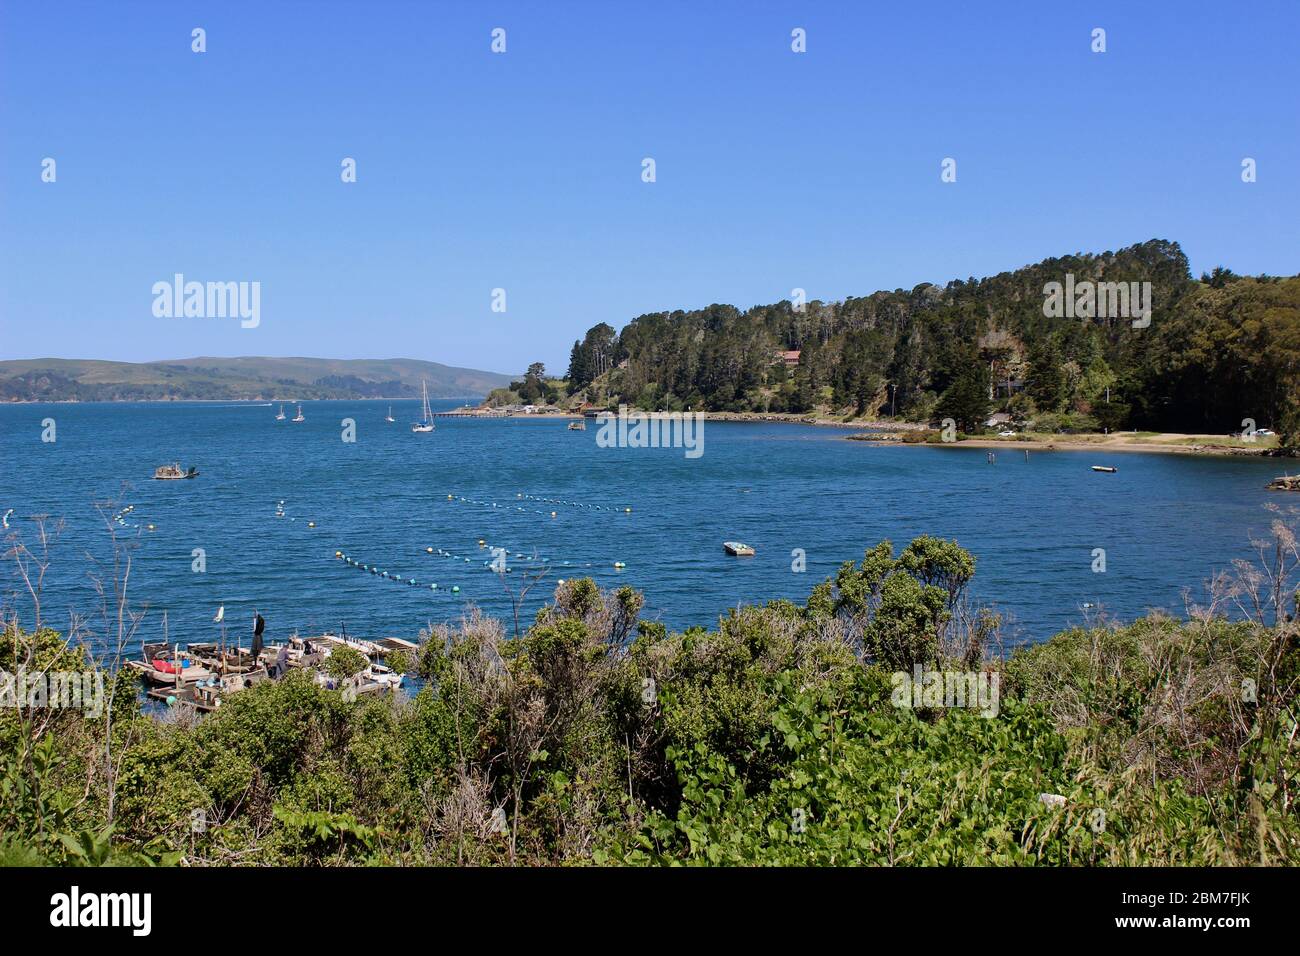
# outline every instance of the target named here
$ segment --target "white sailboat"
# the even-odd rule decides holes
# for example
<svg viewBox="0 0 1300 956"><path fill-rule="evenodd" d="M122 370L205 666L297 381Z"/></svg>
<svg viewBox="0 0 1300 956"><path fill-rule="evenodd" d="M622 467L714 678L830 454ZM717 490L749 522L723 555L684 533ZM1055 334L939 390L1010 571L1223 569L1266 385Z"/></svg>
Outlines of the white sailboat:
<svg viewBox="0 0 1300 956"><path fill-rule="evenodd" d="M285 420L286 417L283 404L281 404L278 414L275 417L277 421Z"/></svg>
<svg viewBox="0 0 1300 956"><path fill-rule="evenodd" d="M392 416L391 405L390 405L386 416L384 420L389 423L395 422L395 418Z"/></svg>
<svg viewBox="0 0 1300 956"><path fill-rule="evenodd" d="M292 420L293 423L302 422L306 420L302 412L302 407L300 404L298 407L296 416Z"/></svg>
<svg viewBox="0 0 1300 956"><path fill-rule="evenodd" d="M432 414L427 393L427 383L422 378L423 408L422 419L418 422L412 424L411 429L413 433L425 433L432 432L435 426L432 420Z"/></svg>

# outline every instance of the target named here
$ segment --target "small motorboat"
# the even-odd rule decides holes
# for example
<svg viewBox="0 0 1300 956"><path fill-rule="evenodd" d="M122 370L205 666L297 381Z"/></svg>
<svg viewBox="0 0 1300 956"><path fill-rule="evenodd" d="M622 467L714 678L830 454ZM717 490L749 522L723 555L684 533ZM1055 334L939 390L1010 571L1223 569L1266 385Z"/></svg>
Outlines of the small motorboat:
<svg viewBox="0 0 1300 956"><path fill-rule="evenodd" d="M1118 469L1112 466L1095 465L1091 466L1092 471L1106 473L1116 473Z"/></svg>
<svg viewBox="0 0 1300 956"><path fill-rule="evenodd" d="M250 672L220 676L212 675L195 683L178 688L158 687L147 691L148 697L165 702L168 706L186 705L201 713L210 713L218 709L229 695L270 679L266 669L262 667Z"/></svg>
<svg viewBox="0 0 1300 956"><path fill-rule="evenodd" d="M169 480L190 479L195 478L198 474L197 468L192 466L187 470L182 470L177 462L171 465L158 466L155 470L153 478L157 480Z"/></svg>
<svg viewBox="0 0 1300 956"><path fill-rule="evenodd" d="M724 550L729 554L735 556L754 556L756 552L752 546L741 542L733 541L727 541L723 543Z"/></svg>
<svg viewBox="0 0 1300 956"><path fill-rule="evenodd" d="M182 652L167 643L143 643L141 660L129 660L125 662L126 666L140 674L146 684L153 686L170 687L189 685L212 676L212 672L187 652Z"/></svg>
<svg viewBox="0 0 1300 956"><path fill-rule="evenodd" d="M580 421L573 421L569 422L567 428L573 431L585 431L586 427L585 421L578 420Z"/></svg>

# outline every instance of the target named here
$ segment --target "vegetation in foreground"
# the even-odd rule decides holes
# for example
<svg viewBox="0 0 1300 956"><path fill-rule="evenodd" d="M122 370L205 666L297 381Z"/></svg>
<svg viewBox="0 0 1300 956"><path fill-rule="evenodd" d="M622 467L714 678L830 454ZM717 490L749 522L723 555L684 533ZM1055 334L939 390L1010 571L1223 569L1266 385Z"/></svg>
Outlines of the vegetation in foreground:
<svg viewBox="0 0 1300 956"><path fill-rule="evenodd" d="M1212 583L1210 604L1181 620L1151 616L1124 627L1095 622L1001 659L995 654L999 621L966 599L975 560L955 543L923 536L898 553L885 541L815 588L805 606L784 601L730 611L714 628L673 633L640 617L641 595L629 588L604 593L589 579L566 581L517 637L472 611L458 626L425 633L415 668L426 683L416 695L346 701L300 673L241 692L208 718L144 714L127 671L108 681L109 703L97 719L72 711L3 708L0 718L0 861L10 864L354 865L807 864L1272 865L1300 863L1295 692L1300 666L1293 574L1300 554L1290 529L1279 520L1260 567L1241 565ZM994 717L969 708L895 706L894 673L921 665L998 677L1001 694ZM25 630L11 616L0 649L0 670L68 670L93 665L84 651L43 626Z"/></svg>

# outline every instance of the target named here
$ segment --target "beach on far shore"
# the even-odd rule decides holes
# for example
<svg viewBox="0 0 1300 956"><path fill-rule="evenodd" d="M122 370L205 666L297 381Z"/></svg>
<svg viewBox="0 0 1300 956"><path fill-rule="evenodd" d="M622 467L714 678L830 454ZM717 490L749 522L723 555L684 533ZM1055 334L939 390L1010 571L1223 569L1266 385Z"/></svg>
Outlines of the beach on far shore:
<svg viewBox="0 0 1300 956"><path fill-rule="evenodd" d="M1127 452L1193 455L1280 457L1276 437L1261 438L1252 444L1230 435L1136 432L1061 434L1034 433L1004 438L990 436L965 438L952 442L908 442L902 437L907 433L928 429L923 423L857 419L844 420L823 415L784 413L708 411L699 413L705 422L786 423L857 430L846 439L860 442L917 447L956 447L1004 450ZM481 406L442 414L471 417L553 418L582 418L576 411L548 408L526 413L486 409Z"/></svg>
<svg viewBox="0 0 1300 956"><path fill-rule="evenodd" d="M1068 435L1026 438L967 438L951 442L906 442L897 437L871 434L850 435L847 439L875 444L904 445L919 447L985 448L1017 453L1023 450L1056 451L1128 452L1170 454L1263 457L1280 457L1276 443L1262 441L1255 448L1229 436L1212 436L1171 433L1139 433L1142 437L1135 437L1129 432L1107 435Z"/></svg>

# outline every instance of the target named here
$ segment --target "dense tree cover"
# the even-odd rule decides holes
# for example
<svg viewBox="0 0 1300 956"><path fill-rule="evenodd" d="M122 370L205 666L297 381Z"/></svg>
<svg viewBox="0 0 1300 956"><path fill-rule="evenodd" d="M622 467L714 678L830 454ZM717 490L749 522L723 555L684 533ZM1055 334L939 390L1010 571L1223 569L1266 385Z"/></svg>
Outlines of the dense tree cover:
<svg viewBox="0 0 1300 956"><path fill-rule="evenodd" d="M535 362L530 364L522 380L510 382L508 387L493 389L485 399L484 404L490 407L525 404L538 405L556 405L563 400L568 384L562 380L548 379L543 362Z"/></svg>
<svg viewBox="0 0 1300 956"><path fill-rule="evenodd" d="M966 592L975 560L953 542L926 537L897 552L885 541L815 588L806 606L784 601L730 611L711 631L698 626L676 634L640 617L642 597L630 587L606 593L587 578L561 583L528 629L510 639L500 624L471 612L459 625L425 634L416 665L426 684L414 697L345 699L298 673L240 692L206 719L143 715L123 673L106 715L0 708L0 861L69 863L362 864L584 864L1300 864L1295 696L1300 660L1292 593L1282 591L1258 619L1230 621L1212 613L1079 628L1003 660L988 654L997 618L971 609ZM1001 679L997 712L899 703L896 672L928 664ZM0 646L0 670L83 667L82 657L46 628L29 635L10 622ZM1262 581L1245 573L1229 593L1245 602ZM200 833L190 825L196 810L207 823ZM1294 538L1278 539L1294 558Z"/></svg>
<svg viewBox="0 0 1300 956"><path fill-rule="evenodd" d="M638 316L619 333L603 322L573 347L569 379L575 392L608 371L598 398L662 410L809 412L897 416L930 421L949 416L973 424L994 408L1043 419L1052 428L1128 428L1223 433L1241 429L1244 417L1294 435L1300 370L1300 278L1243 278L1221 268L1194 281L1177 243L1154 240L1114 252L1068 255L983 279L954 280L943 288L930 284L831 303L813 301L798 310L788 301L742 311L727 305ZM1064 283L1068 273L1077 282L1151 282L1151 325L1134 329L1131 318L1050 318L1044 315L1047 283ZM800 350L799 366L791 369L774 358L777 350ZM608 357L599 369L594 363L597 353Z"/></svg>
<svg viewBox="0 0 1300 956"><path fill-rule="evenodd" d="M606 323L600 323L589 330L582 341L575 341L571 351L567 378L575 390L586 387L597 377L612 368L616 359L616 331Z"/></svg>

